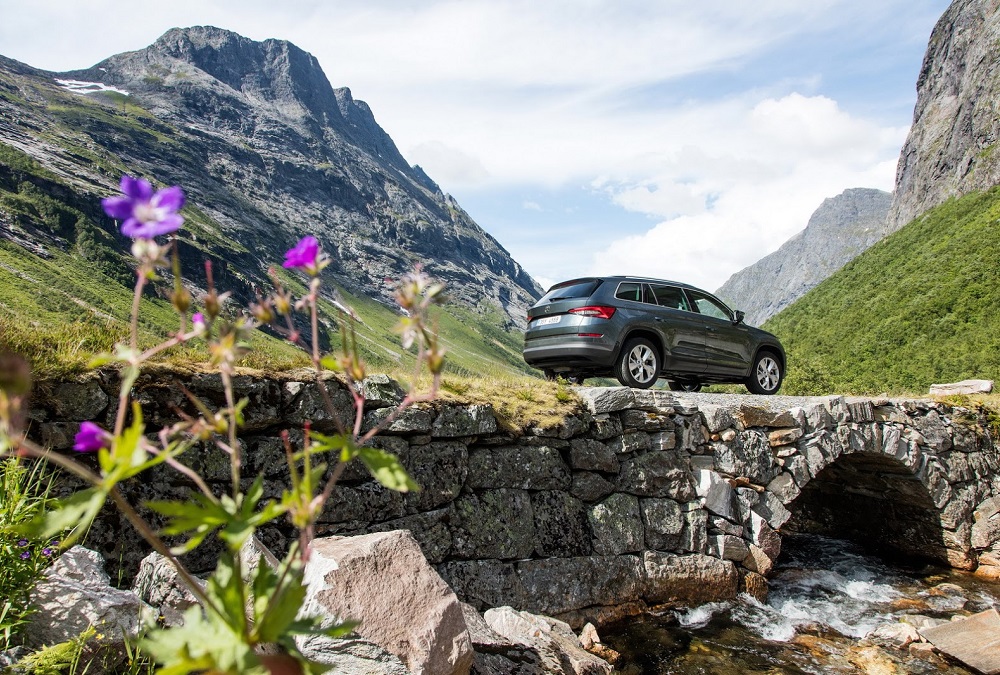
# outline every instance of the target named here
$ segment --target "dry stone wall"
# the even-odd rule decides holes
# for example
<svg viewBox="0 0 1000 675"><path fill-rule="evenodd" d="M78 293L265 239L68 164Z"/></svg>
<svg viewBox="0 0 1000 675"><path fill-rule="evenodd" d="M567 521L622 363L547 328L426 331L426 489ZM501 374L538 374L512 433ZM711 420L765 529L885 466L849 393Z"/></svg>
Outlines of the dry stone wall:
<svg viewBox="0 0 1000 675"><path fill-rule="evenodd" d="M972 412L929 401L897 401L833 397L804 400L802 406L775 410L770 399L735 397L724 405L679 401L668 392L611 388L578 388L582 407L553 428L504 429L488 406L428 405L406 410L373 443L397 454L423 490L402 495L380 487L358 466L349 466L322 516L318 535L354 534L407 528L459 597L480 609L505 605L562 618L576 627L588 620L600 623L663 603L691 604L731 597L742 591L762 595L786 531L814 531L860 538L887 551L943 561L960 568L1000 571L1000 466L996 443ZM236 377L236 396L249 398L243 439L247 477L263 473L268 494L277 498L286 484L282 430L300 442L304 420L320 431L336 430L308 373L290 373L268 379L249 372ZM53 387L32 411L32 434L58 450L68 448L79 422L87 418L108 425L115 414L116 374L104 372ZM160 372L142 376L133 391L152 430L190 408L180 385L210 404L221 405L223 394L218 376ZM87 544L122 565L126 579L146 552L110 509L95 527ZM388 378L376 376L366 381L365 427L376 425L402 398L402 391ZM133 500L184 496L192 487L166 469L126 487ZM188 462L222 493L229 485L229 461L215 449L192 450ZM296 534L281 524L261 532L262 541L280 551ZM351 420L351 399L335 379L328 380L342 418ZM205 546L188 557L193 569L210 569L215 552Z"/></svg>

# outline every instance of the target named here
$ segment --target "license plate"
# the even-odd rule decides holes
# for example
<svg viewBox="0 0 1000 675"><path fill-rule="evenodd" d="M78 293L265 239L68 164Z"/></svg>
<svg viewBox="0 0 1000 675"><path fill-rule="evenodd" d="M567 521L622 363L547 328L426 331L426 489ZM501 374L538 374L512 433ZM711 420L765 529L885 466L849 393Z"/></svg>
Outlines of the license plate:
<svg viewBox="0 0 1000 675"><path fill-rule="evenodd" d="M555 324L560 321L560 316L550 316L537 319L533 322L534 327Z"/></svg>

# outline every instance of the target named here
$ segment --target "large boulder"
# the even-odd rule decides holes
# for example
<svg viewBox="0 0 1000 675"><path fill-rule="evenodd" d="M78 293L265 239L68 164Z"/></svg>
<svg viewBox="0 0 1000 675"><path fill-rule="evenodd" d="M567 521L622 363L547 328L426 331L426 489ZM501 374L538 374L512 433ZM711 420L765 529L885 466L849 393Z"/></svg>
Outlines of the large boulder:
<svg viewBox="0 0 1000 675"><path fill-rule="evenodd" d="M136 640L143 623L155 619L154 611L133 592L112 588L100 554L80 546L75 546L64 553L43 575L31 593L31 603L36 608L23 632L27 644L35 648L63 643L75 638L93 625L98 634L83 647L82 663L93 663L95 668L111 668L126 658L125 642Z"/></svg>
<svg viewBox="0 0 1000 675"><path fill-rule="evenodd" d="M167 628L183 626L183 614L188 608L200 604L197 598L181 578L176 568L167 557L152 551L140 564L139 570L133 582L132 589L142 601L148 603L156 612L160 623ZM204 589L204 582L200 583Z"/></svg>
<svg viewBox="0 0 1000 675"><path fill-rule="evenodd" d="M361 637L394 655L415 675L463 675L469 672L473 658L473 649L460 604L454 593L427 562L409 531L400 530L349 537L334 537L318 539L313 542L305 573L308 590L302 613L354 619L361 622L356 631Z"/></svg>
<svg viewBox="0 0 1000 675"><path fill-rule="evenodd" d="M552 618L533 614L506 606L487 610L484 615L485 621L494 632L507 639L535 650L541 658L545 673L572 675L610 675L612 668L610 664L584 650L579 640L567 623Z"/></svg>

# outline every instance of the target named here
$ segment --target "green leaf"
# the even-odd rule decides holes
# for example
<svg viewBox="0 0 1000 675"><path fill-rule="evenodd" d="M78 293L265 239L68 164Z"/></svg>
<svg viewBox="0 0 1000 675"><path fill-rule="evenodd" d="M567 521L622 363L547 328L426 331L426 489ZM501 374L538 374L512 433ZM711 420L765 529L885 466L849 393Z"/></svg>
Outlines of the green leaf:
<svg viewBox="0 0 1000 675"><path fill-rule="evenodd" d="M294 559L284 561L278 573L268 568L262 557L258 567L258 575L254 585L256 618L255 631L260 642L277 642L288 633L289 626L293 624L305 599L307 590L302 580L303 575L301 565ZM279 577L282 581L282 585L278 586ZM266 567L268 572L260 572Z"/></svg>
<svg viewBox="0 0 1000 675"><path fill-rule="evenodd" d="M71 546L90 525L103 506L107 496L105 492L97 488L88 488L56 501L48 508L18 530L31 537L43 540L51 539L71 529L70 537L62 537L65 548Z"/></svg>
<svg viewBox="0 0 1000 675"><path fill-rule="evenodd" d="M267 671L262 667L251 646L229 625L213 613L205 614L199 605L188 609L184 614L183 625L177 628L152 630L141 645L162 667L157 671L158 675L186 675L197 672L244 673L251 675L266 675Z"/></svg>
<svg viewBox="0 0 1000 675"><path fill-rule="evenodd" d="M328 355L321 358L320 364L323 369L335 372L341 372L342 369L336 357Z"/></svg>
<svg viewBox="0 0 1000 675"><path fill-rule="evenodd" d="M381 484L387 488L401 492L417 491L421 488L408 474L396 456L376 448L363 447L358 449L358 455L375 479Z"/></svg>
<svg viewBox="0 0 1000 675"><path fill-rule="evenodd" d="M121 360L113 354L107 352L103 352L93 356L87 365L87 369L93 369Z"/></svg>
<svg viewBox="0 0 1000 675"><path fill-rule="evenodd" d="M223 552L218 561L215 570L206 583L206 592L216 603L222 612L225 623L236 633L242 635L246 628L246 600L249 596L246 581L238 574L234 556L228 552Z"/></svg>

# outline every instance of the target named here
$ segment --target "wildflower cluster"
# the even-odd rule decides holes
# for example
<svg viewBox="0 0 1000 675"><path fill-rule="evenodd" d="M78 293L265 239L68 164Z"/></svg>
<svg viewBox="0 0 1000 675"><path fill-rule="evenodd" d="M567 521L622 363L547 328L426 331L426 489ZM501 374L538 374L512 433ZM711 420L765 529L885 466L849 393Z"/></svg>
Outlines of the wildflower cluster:
<svg viewBox="0 0 1000 675"><path fill-rule="evenodd" d="M201 606L187 611L183 627L150 632L146 647L168 672L266 673L270 657L260 656L261 645L276 645L305 672L320 672L298 652L293 635L343 635L355 626L347 620L322 629L317 620L297 617L304 594L303 572L317 520L346 464L357 458L388 488L403 491L419 489L395 457L366 443L408 406L435 396L445 354L425 320L429 307L442 299L442 288L418 270L403 279L397 298L407 315L400 326L404 347L416 346L418 369L425 362L435 377L428 393L411 392L381 426L362 434L364 363L358 353L351 310L334 298L334 305L342 309L342 352L322 355L319 345L318 316L322 285L320 274L330 263L316 237L306 236L286 252L283 267L308 275L308 292L298 299L285 289L272 269L275 291L250 306L250 317L230 318L224 308L231 294L215 291L210 264L206 263L207 288L198 311L191 313L195 300L183 286L174 240L161 244L155 238L176 232L182 224L183 191L177 186L156 190L145 179L123 176L120 195L103 199L104 212L121 223L122 232L132 238L137 275L132 313L130 342L96 358L93 365L120 364L121 384L115 421L112 430L84 421L74 437L73 451L96 455L97 470L32 443L20 432L20 410L26 390L0 369L0 453L42 458L85 480L91 486L57 503L22 530L43 541L61 535L63 548L76 542L106 502L112 501L148 544L171 561ZM245 490L240 476L244 453L238 436L247 399L235 400L232 379L237 361L246 352L248 332L259 324L277 322L288 339L309 349L320 393L332 418L338 419L321 371L333 369L341 374L354 398L355 419L338 422L339 433L329 436L311 432L307 422L303 447L294 447L287 433L284 438L291 484L279 500L265 500L261 475ZM129 397L143 364L166 349L197 339L206 341L210 361L222 377L226 406L212 411L201 400L185 391L198 415L181 414L181 420L154 433L146 428L139 405ZM156 269L172 266L175 285L171 300L179 318L178 331L159 344L141 352L137 339L138 312L144 284L156 279ZM190 499L147 503L167 524L157 533L124 497L119 484L160 464L168 465L194 485ZM258 527L285 517L301 532L276 571L261 561L251 573L238 553ZM188 450L208 441L229 458L232 480L231 493L217 496L185 460ZM213 533L226 545L215 572L205 585L198 583L175 556L198 548ZM292 316L299 311L308 315L312 339L304 341ZM183 542L170 549L162 536L178 536ZM43 558L55 551L55 543L40 549Z"/></svg>

